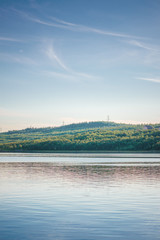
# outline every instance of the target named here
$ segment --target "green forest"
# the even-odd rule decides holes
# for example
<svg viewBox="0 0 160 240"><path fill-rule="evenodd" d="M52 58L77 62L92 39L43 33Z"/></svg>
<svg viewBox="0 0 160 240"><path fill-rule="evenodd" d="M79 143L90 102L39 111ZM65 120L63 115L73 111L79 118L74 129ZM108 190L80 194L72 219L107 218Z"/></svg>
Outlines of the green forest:
<svg viewBox="0 0 160 240"><path fill-rule="evenodd" d="M36 128L28 128L23 130L15 131L9 131L4 133L0 133L0 152L19 152L42 151L108 151L160 151L160 124L141 125L123 124L111 122L86 122L84 123L65 125L60 127Z"/></svg>

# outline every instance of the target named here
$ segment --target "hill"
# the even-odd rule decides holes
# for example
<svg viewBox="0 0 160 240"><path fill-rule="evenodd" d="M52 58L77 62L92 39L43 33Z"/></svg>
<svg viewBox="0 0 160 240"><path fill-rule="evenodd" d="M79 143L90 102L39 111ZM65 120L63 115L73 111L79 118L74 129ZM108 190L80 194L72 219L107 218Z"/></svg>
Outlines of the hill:
<svg viewBox="0 0 160 240"><path fill-rule="evenodd" d="M116 128L114 127L120 128L130 126L130 127L132 126L133 127L135 125L130 125L117 123L111 122L97 121L99 122L88 122L76 123L65 125L59 127L55 127L39 128L28 128L21 130L13 131L9 131L5 134L13 134L18 133L16 134L26 133L24 134L31 133L36 133L40 132L43 133L60 132L70 131L81 130L85 130L95 128L105 128L103 127L112 128Z"/></svg>
<svg viewBox="0 0 160 240"><path fill-rule="evenodd" d="M29 128L21 130L15 131L11 131L4 133L0 133L0 151L69 151L80 151L82 150L89 151L149 151L160 150L160 124L145 125L141 125L123 124L111 122L103 122L86 122L82 123L65 125L60 127L36 128Z"/></svg>

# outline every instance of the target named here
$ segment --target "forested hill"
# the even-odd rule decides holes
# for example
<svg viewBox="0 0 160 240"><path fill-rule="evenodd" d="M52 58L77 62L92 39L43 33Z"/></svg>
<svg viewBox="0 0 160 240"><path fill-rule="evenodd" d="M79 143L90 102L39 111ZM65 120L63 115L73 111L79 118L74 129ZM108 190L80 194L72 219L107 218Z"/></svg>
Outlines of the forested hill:
<svg viewBox="0 0 160 240"><path fill-rule="evenodd" d="M69 131L84 130L96 128L115 128L133 128L134 126L135 125L120 124L122 123L109 122L99 121L97 122L89 122L75 123L61 126L57 127L38 128L27 128L22 130L12 131L7 132L6 134L15 134L15 133L19 134L26 133L24 134L31 133L45 133L62 132Z"/></svg>
<svg viewBox="0 0 160 240"><path fill-rule="evenodd" d="M123 124L111 122L85 122L83 123L65 125L60 127L36 128L28 128L23 130L15 131L11 131L4 133L0 133L0 151L156 151L160 151L160 124L140 125Z"/></svg>

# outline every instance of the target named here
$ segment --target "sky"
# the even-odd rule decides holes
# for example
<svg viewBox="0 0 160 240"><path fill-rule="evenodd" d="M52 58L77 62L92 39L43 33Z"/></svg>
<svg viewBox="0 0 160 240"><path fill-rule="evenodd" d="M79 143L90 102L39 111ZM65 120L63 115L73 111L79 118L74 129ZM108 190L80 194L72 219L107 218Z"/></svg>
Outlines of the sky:
<svg viewBox="0 0 160 240"><path fill-rule="evenodd" d="M44 127L88 121L106 121L109 115L109 121L129 123L160 123L160 18L160 0L136 0L132 1L122 0L0 0L0 118L0 131L23 129L29 127Z"/></svg>

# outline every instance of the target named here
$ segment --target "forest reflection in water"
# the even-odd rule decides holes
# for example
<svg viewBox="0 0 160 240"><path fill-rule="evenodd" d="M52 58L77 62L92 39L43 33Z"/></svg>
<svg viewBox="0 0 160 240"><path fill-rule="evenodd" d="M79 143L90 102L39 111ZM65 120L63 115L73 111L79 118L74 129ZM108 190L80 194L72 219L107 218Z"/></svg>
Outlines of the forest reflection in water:
<svg viewBox="0 0 160 240"><path fill-rule="evenodd" d="M160 190L160 166L158 163L136 164L95 164L81 164L77 165L69 164L60 164L49 162L17 162L13 163L9 162L0 163L0 179L1 183L0 188L0 226L0 240L39 239L72 239L77 240L100 239L121 239L126 240L131 239L149 239L147 240L159 239L160 223Z"/></svg>

